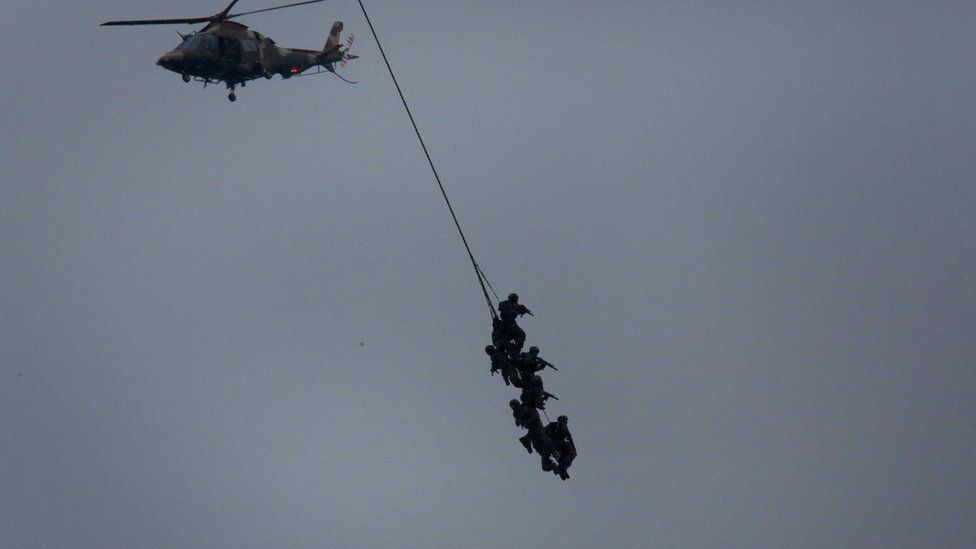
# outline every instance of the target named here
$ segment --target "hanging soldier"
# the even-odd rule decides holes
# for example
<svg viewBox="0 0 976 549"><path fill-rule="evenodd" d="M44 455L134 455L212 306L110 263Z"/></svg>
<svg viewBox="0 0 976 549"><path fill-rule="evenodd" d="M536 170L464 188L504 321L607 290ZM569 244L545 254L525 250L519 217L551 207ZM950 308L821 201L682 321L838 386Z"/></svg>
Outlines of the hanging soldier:
<svg viewBox="0 0 976 549"><path fill-rule="evenodd" d="M521 353L518 361L516 365L523 378L530 376L548 367L558 371L556 367L539 356L540 349L536 346L532 346L527 353Z"/></svg>
<svg viewBox="0 0 976 549"><path fill-rule="evenodd" d="M491 337L493 346L498 350L504 353L510 361L518 361L520 348L516 347L516 343L512 338L510 334L510 327L498 317L492 319L493 327Z"/></svg>
<svg viewBox="0 0 976 549"><path fill-rule="evenodd" d="M518 317L527 314L532 315L531 311L523 305L518 304L519 296L515 293L511 293L506 300L499 303L498 309L500 317L500 321L493 324L493 342L497 333L499 338L511 343L512 347L509 351L520 352L524 344L526 336L524 331L518 326L516 321ZM516 353L510 356L517 356Z"/></svg>
<svg viewBox="0 0 976 549"><path fill-rule="evenodd" d="M518 369L515 364L510 359L505 352L491 345L485 347L485 352L489 355L491 362L491 374L493 375L497 372L501 372L502 378L506 385L513 385L519 389L521 385Z"/></svg>
<svg viewBox="0 0 976 549"><path fill-rule="evenodd" d="M556 396L544 390L542 378L538 374L533 374L526 377L521 377L522 385L522 391L520 397L522 403L544 411L547 399L551 398L559 400Z"/></svg>
<svg viewBox="0 0 976 549"><path fill-rule="evenodd" d="M554 463L551 457L553 445L546 433L538 413L532 406L520 404L518 400L512 399L509 403L517 426L527 429L528 433L518 440L531 455L533 449L540 455L542 469L547 472L555 470L558 465Z"/></svg>
<svg viewBox="0 0 976 549"><path fill-rule="evenodd" d="M557 462L557 466L554 472L559 475L562 480L567 480L569 476L567 471L577 454L575 445L568 427L568 416L562 415L557 418L557 422L551 422L543 429L551 443L552 453L556 458Z"/></svg>

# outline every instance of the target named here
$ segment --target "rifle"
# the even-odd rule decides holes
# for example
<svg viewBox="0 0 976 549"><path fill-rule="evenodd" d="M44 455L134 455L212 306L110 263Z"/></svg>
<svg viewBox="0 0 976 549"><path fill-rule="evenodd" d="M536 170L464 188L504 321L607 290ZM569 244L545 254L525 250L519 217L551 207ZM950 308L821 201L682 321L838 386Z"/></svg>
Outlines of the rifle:
<svg viewBox="0 0 976 549"><path fill-rule="evenodd" d="M546 391L542 391L545 400L551 398L555 400L559 400L560 399L556 396Z"/></svg>
<svg viewBox="0 0 976 549"><path fill-rule="evenodd" d="M538 361L543 364L544 367L549 367L556 371L559 369L552 364L540 358L537 358Z"/></svg>

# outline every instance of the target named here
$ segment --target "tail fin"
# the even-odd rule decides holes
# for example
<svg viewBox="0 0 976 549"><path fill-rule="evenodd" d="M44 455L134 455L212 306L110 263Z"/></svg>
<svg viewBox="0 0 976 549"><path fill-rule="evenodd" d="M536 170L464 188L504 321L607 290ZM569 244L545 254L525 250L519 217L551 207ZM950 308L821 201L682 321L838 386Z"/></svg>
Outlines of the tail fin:
<svg viewBox="0 0 976 549"><path fill-rule="evenodd" d="M340 21L334 21L331 31L326 41L323 51L327 52L337 47L341 44L340 39L340 34L343 28L343 23Z"/></svg>

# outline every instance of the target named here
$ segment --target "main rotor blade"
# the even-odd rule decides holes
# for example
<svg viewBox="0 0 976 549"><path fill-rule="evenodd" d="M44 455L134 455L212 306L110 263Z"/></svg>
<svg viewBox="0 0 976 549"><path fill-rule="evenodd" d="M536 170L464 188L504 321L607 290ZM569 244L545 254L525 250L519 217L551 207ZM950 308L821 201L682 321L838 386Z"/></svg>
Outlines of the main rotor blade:
<svg viewBox="0 0 976 549"><path fill-rule="evenodd" d="M225 8L213 18L217 20L222 20L227 18L227 15L232 7L239 1L237 0L232 0Z"/></svg>
<svg viewBox="0 0 976 549"><path fill-rule="evenodd" d="M305 1L274 7L238 13L228 15L226 18L227 19L269 11L302 5L306 4L317 3L325 0L307 0Z"/></svg>
<svg viewBox="0 0 976 549"><path fill-rule="evenodd" d="M138 25L153 25L176 24L193 24L211 21L209 17L204 17L202 18L172 19L140 20L110 21L100 24L100 26Z"/></svg>

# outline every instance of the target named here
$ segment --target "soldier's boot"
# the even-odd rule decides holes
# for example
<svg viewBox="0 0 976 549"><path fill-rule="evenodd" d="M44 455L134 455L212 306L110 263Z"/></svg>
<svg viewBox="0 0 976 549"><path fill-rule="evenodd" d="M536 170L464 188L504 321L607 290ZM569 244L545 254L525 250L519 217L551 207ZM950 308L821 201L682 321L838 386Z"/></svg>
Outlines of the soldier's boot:
<svg viewBox="0 0 976 549"><path fill-rule="evenodd" d="M524 446L529 454L533 453L532 452L532 449L529 435L526 435L520 438L519 437L519 442Z"/></svg>
<svg viewBox="0 0 976 549"><path fill-rule="evenodd" d="M564 464L559 464L557 468L555 469L555 473L564 481L570 478Z"/></svg>

